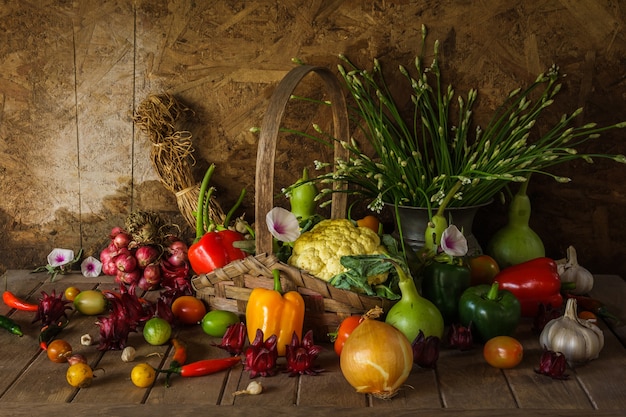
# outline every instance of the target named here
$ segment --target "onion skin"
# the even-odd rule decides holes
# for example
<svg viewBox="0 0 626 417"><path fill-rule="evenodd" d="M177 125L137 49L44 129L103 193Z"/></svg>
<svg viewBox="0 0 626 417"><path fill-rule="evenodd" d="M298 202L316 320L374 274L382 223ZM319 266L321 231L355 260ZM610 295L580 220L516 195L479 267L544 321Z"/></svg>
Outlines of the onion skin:
<svg viewBox="0 0 626 417"><path fill-rule="evenodd" d="M399 388L407 379L412 369L413 363L413 353L411 344L403 333L391 325L377 320L365 319L351 334L344 344L340 358L341 371L348 382L360 393L371 394L378 398L387 399L396 395Z"/></svg>

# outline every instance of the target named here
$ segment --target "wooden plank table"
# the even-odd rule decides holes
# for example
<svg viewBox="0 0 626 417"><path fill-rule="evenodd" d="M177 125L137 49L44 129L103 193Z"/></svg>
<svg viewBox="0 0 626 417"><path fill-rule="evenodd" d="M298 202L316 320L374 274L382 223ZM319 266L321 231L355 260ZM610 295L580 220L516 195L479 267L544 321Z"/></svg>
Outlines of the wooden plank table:
<svg viewBox="0 0 626 417"><path fill-rule="evenodd" d="M322 416L332 413L348 416L373 416L382 413L398 416L419 415L426 416L626 416L626 324L626 282L617 275L598 275L592 296L603 301L625 323L599 322L605 334L605 346L597 360L568 371L570 379L554 380L535 373L541 352L537 335L532 332L530 319L519 326L516 336L525 345L524 361L513 370L496 370L484 362L480 347L465 352L443 349L436 370L414 368L404 389L392 400L380 400L354 392L341 374L339 361L329 344L316 362L325 371L316 376L290 377L284 373L260 379L265 391L259 396L231 396L234 391L245 388L250 380L243 366L201 378L172 377L171 387L165 389L162 375L151 388L139 389L130 382L130 371L137 362L144 361L156 367L168 367L172 352L170 346L149 346L140 333L132 333L128 343L137 349L138 356L133 363L123 363L119 351L97 351L98 330L94 318L72 312L70 323L61 336L71 343L75 352L84 354L93 368L101 368L91 387L75 390L64 381L67 364L52 363L37 345L38 325L31 322L35 314L12 310L0 302L0 314L8 315L22 326L24 337L19 338L4 331L0 332L0 415L21 416L61 413L72 415L95 413L120 416L197 415L243 416L252 414L277 416L292 415ZM86 278L79 274L64 275L51 283L46 274L35 274L19 270L10 270L2 278L10 291L23 298L36 301L43 290L61 292L71 284L82 289L116 288L111 277ZM228 355L212 344L220 341L204 334L198 325L177 329L177 335L189 345L189 361ZM90 333L97 344L83 347L78 340L84 333ZM152 292L147 296L156 296L159 292Z"/></svg>

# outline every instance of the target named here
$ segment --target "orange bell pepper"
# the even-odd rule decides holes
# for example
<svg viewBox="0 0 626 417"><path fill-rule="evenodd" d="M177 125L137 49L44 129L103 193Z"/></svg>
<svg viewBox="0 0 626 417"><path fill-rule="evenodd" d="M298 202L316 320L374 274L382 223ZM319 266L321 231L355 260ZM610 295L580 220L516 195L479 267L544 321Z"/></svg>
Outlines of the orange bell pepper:
<svg viewBox="0 0 626 417"><path fill-rule="evenodd" d="M280 270L273 269L274 289L256 288L251 292L246 308L246 323L249 341L255 340L257 329L262 330L265 340L273 335L278 336L277 348L279 356L284 356L286 352L286 346L291 342L294 331L301 340L304 320L305 306L302 296L297 291L289 291L283 295L280 280Z"/></svg>

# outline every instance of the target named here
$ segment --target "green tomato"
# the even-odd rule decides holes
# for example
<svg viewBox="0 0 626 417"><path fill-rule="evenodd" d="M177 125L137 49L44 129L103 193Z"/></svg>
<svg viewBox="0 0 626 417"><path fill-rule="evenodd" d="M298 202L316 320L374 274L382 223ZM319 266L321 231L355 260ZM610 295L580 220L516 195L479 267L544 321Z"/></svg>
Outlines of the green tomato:
<svg viewBox="0 0 626 417"><path fill-rule="evenodd" d="M143 335L145 340L150 344L156 346L162 345L167 342L170 338L172 332L172 328L170 324L165 320L161 318L157 317L153 317L146 322L143 329Z"/></svg>
<svg viewBox="0 0 626 417"><path fill-rule="evenodd" d="M107 301L102 292L94 290L87 290L79 292L74 299L73 303L76 310L82 314L87 315L97 315L105 312L107 305Z"/></svg>
<svg viewBox="0 0 626 417"><path fill-rule="evenodd" d="M203 331L207 334L214 337L223 337L228 327L232 325L240 322L239 316L233 312L222 310L212 310L203 317L201 324Z"/></svg>

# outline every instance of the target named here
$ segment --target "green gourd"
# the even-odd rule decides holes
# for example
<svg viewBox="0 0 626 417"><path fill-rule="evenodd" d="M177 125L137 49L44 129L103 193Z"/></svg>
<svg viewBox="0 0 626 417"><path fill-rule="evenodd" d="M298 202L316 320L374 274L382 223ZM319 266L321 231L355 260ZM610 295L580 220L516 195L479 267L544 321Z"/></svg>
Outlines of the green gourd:
<svg viewBox="0 0 626 417"><path fill-rule="evenodd" d="M508 223L494 234L488 244L486 253L495 259L501 269L527 261L536 258L545 256L545 250L544 245L540 237L530 228L529 223L531 212L531 205L530 200L526 192L529 180L528 177L511 201L508 213Z"/></svg>
<svg viewBox="0 0 626 417"><path fill-rule="evenodd" d="M399 286L401 293L401 298L388 312L385 321L400 330L407 338L411 342L418 336L420 329L423 333L424 337L433 336L437 337L441 339L443 337L444 323L442 315L435 305L430 301L419 295L413 279L410 274L406 273L400 265L392 261L395 268L399 276Z"/></svg>

